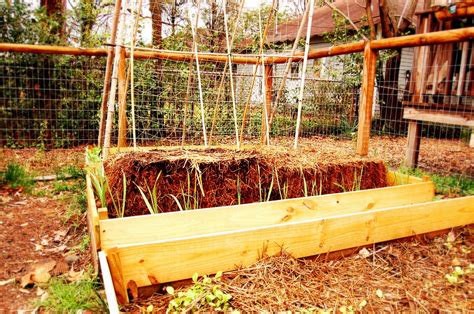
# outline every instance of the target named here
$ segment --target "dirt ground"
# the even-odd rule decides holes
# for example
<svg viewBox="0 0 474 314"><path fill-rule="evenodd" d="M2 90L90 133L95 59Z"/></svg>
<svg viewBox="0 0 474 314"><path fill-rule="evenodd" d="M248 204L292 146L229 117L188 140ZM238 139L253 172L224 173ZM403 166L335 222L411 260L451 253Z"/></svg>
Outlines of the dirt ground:
<svg viewBox="0 0 474 314"><path fill-rule="evenodd" d="M91 258L86 246L82 251L77 248L86 234L85 223L85 216L74 217L72 209L74 193L67 191L54 191L54 181L43 183L38 182L31 193L27 193L21 189L14 189L0 185L0 243L2 243L0 253L0 312L12 312L18 310L34 310L36 301L44 295L45 291L41 288L42 284L29 284L25 287L22 286L22 278L45 263L49 263L53 268L50 272L52 276L83 271ZM54 173L65 166L73 165L80 166L84 157L83 148L70 150L62 150L43 152L34 149L6 150L0 151L0 161L2 169L10 162L15 161L23 165L32 173L36 175L49 175ZM64 184L72 184L71 180Z"/></svg>
<svg viewBox="0 0 474 314"><path fill-rule="evenodd" d="M398 244L391 243L376 246L374 250L369 250L369 258L360 258L358 254L338 261L295 260L290 258L275 257L263 261L252 268L225 274L222 288L233 295L232 305L245 311L264 309L277 310L314 307L338 310L342 306L352 306L356 308L366 299L368 311L392 311L427 312L442 308L449 310L466 311L473 308L472 275L462 277L465 283L453 285L446 281L445 275L451 273L455 265L461 265L465 269L474 262L472 251L473 238L472 230L465 229L456 232L454 249L446 250L447 236L442 237L424 244L417 242ZM66 219L71 202L71 194L67 192L40 192L54 190L51 182L35 186L35 193L29 194L23 191L0 187L0 293L0 312L9 312L20 309L33 309L32 301L41 298L42 291L36 287L23 289L20 285L21 277L28 272L31 266L43 261L55 261L55 268L52 273L57 274L84 269L90 257L88 253L77 253L76 247L84 235L85 218ZM446 140L423 139L420 154L420 168L441 174L461 174L474 178L474 150L463 143ZM35 149L0 149L0 171L4 170L7 164L14 161L24 165L33 175L50 175L66 165L83 166L84 146L79 148L42 151ZM392 167L400 166L404 157L406 138L377 137L372 139L370 157L383 159ZM303 146L309 145L315 149L353 156L355 142L348 140L342 141L324 138L305 138L300 140ZM141 309L152 301L156 309L164 307L170 296L156 296L155 298L132 305L129 310ZM309 273L314 276L306 282L296 281ZM291 139L279 141L286 147L291 147ZM299 287L305 296L293 294L295 287ZM376 295L376 289L382 290L383 298ZM80 259L65 258L76 254ZM301 303L295 303L295 297L301 299Z"/></svg>

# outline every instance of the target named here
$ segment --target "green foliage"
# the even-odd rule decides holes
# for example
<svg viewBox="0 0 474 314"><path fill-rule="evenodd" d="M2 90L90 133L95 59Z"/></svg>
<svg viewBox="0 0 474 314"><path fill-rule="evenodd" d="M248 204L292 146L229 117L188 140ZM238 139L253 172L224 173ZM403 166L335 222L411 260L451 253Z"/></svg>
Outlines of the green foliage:
<svg viewBox="0 0 474 314"><path fill-rule="evenodd" d="M166 289L168 293L174 296L174 299L170 301L168 308L169 312L219 311L227 311L231 310L229 303L232 296L223 292L221 289L220 281L222 276L222 272L218 272L214 278L203 276L200 280L197 273L194 274L192 278L194 285L186 291L175 292L174 287L168 286Z"/></svg>
<svg viewBox="0 0 474 314"><path fill-rule="evenodd" d="M107 207L106 196L109 189L108 188L108 182L103 165L102 164L98 167L90 167L89 171L92 185L94 189L96 197L98 198L101 204L101 207Z"/></svg>
<svg viewBox="0 0 474 314"><path fill-rule="evenodd" d="M61 32L62 23L65 17L58 15L49 16L43 6L37 9L32 9L30 4L25 1L12 1L11 6L4 2L0 3L0 42L35 44L43 44L58 45L64 43L62 38L57 34Z"/></svg>
<svg viewBox="0 0 474 314"><path fill-rule="evenodd" d="M64 313L74 313L83 310L102 312L106 310L104 302L96 292L99 288L99 284L96 278L86 278L76 282L69 283L63 279L58 277L52 279L48 287L48 298L44 301L39 303L38 305L44 308L47 312Z"/></svg>
<svg viewBox="0 0 474 314"><path fill-rule="evenodd" d="M80 178L81 179L85 179L85 171L73 165L68 165L58 170L56 174L58 180L71 179L76 179Z"/></svg>
<svg viewBox="0 0 474 314"><path fill-rule="evenodd" d="M141 195L151 215L152 214L158 214L161 210L158 204L157 184L161 175L161 171L160 171L157 176L154 183L153 188L151 189L146 181L145 182L146 188L148 193L149 199L148 198L143 190L140 186L135 183L136 187L138 188ZM124 190L126 185L124 182ZM124 176L124 181L125 179L125 174ZM124 197L125 199L125 194ZM179 206L179 201L178 204Z"/></svg>
<svg viewBox="0 0 474 314"><path fill-rule="evenodd" d="M464 283L465 282L464 278L468 275L474 272L474 264L470 264L467 269L464 269L460 266L455 266L452 272L445 275L445 277L450 284L455 285L459 285Z"/></svg>
<svg viewBox="0 0 474 314"><path fill-rule="evenodd" d="M437 193L441 194L450 195L454 194L457 195L474 195L474 179L470 177L459 175L442 175L426 172L418 168L411 168L402 166L397 169L398 172L419 177L429 176L435 185Z"/></svg>
<svg viewBox="0 0 474 314"><path fill-rule="evenodd" d="M33 179L27 172L24 167L17 163L9 163L6 168L5 172L0 173L0 183L6 184L12 188L22 188L29 193L33 187L35 183Z"/></svg>
<svg viewBox="0 0 474 314"><path fill-rule="evenodd" d="M112 200L113 205L116 212L116 216L119 217L124 217L126 206L127 186L127 181L125 173L122 171L123 176L122 181L123 185L122 194L122 201L120 206L119 202L119 198L114 196L110 189L109 188L109 193Z"/></svg>

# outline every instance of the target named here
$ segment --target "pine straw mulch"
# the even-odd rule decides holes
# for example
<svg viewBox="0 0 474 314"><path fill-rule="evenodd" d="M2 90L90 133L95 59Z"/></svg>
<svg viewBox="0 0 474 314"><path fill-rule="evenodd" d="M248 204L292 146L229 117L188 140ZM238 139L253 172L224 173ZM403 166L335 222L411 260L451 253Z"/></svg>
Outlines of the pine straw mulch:
<svg viewBox="0 0 474 314"><path fill-rule="evenodd" d="M429 312L448 311L465 312L474 309L474 273L461 276L462 283L450 284L444 276L453 272L455 266L459 266L466 271L474 262L474 228L470 226L456 230L433 239L423 239L382 243L370 248L355 250L355 254L338 260L328 260L323 256L304 259L295 259L285 253L272 257L267 257L247 268L225 273L221 283L221 291L232 295L231 307L242 312L271 311L300 311L319 312L323 310L336 313L346 310L378 312ZM172 296L158 293L145 300L137 300L124 309L133 312L143 311L148 305L153 304L155 312L165 312ZM181 286L178 291L185 291L191 284ZM207 308L200 310L207 311L213 309Z"/></svg>
<svg viewBox="0 0 474 314"><path fill-rule="evenodd" d="M463 175L469 177L474 178L474 148L469 147L468 143L457 139L443 139L427 138L423 137L420 145L419 168L423 170L441 175ZM369 157L384 160L389 167L396 168L402 166L405 159L407 140L405 136L401 137L395 136L378 136L374 135L370 137L369 152ZM303 149L308 148L317 151L323 152L327 157L336 156L355 156L356 141L349 139L339 139L323 136L313 136L311 137L302 137L299 141L299 147ZM292 151L293 141L293 137L279 137L271 139L271 144L287 151ZM181 142L170 140L163 140L149 145L172 145L179 146ZM230 144L234 143L234 138L218 138L218 144ZM248 144L250 141L246 141L242 144Z"/></svg>

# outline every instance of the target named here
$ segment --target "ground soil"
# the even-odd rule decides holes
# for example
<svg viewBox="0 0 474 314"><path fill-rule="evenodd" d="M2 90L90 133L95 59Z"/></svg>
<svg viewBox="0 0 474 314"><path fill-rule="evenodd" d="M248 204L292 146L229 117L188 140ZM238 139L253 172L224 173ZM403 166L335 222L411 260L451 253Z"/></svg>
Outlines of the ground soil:
<svg viewBox="0 0 474 314"><path fill-rule="evenodd" d="M206 208L251 203L266 200L274 200L355 190L385 187L387 175L383 161L375 159L359 158L355 156L343 156L306 147L297 151L291 150L285 151L278 147L261 149L245 148L239 151L227 148L195 149L163 149L146 152L131 152L118 154L110 158L105 166L109 186L115 195L115 203L121 203L125 175L127 198L125 216L149 214L142 192L151 200L150 191L156 184L156 195L160 212L179 211L177 199L183 208ZM114 208L112 197L109 197L108 208Z"/></svg>
<svg viewBox="0 0 474 314"><path fill-rule="evenodd" d="M53 192L53 182L36 184L32 192L27 193L21 189L14 189L0 185L0 241L1 245L0 254L0 282L15 279L7 284L0 285L0 312L13 312L17 310L31 310L35 308L35 303L44 292L39 285L30 285L26 288L21 287L21 277L26 274L37 265L46 261L55 261L55 267L50 274L54 276L66 273L72 270L79 271L85 268L90 262L90 255L88 251L80 252L75 248L86 234L84 216L73 217L68 214L73 196L72 192ZM84 149L63 150L44 152L33 149L22 149L18 150L1 150L0 167L4 168L10 162L17 162L23 165L32 173L39 175L53 174L59 169L67 165L79 165L84 158ZM66 259L69 255L69 264Z"/></svg>

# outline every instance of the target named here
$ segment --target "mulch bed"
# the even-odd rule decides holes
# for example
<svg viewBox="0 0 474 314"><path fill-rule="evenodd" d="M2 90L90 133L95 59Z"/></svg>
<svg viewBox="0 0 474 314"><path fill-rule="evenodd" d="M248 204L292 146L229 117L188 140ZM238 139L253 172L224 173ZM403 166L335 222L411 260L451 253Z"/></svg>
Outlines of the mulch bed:
<svg viewBox="0 0 474 314"><path fill-rule="evenodd" d="M326 260L324 255L305 259L296 259L285 253L272 257L267 257L246 268L230 272L224 273L222 281L217 283L222 291L232 295L230 306L243 312L276 311L313 311L323 310L331 312L355 311L396 313L403 312L465 312L474 309L474 272L461 276L458 284L450 284L444 276L453 272L455 265L467 271L474 262L474 228L463 228L430 240L396 241L378 244L372 247L354 251L354 255L336 260ZM138 313L151 304L156 312L164 312L173 296L165 293L157 293L146 300L136 300L124 310ZM186 290L192 285L189 283L177 288L177 292Z"/></svg>

